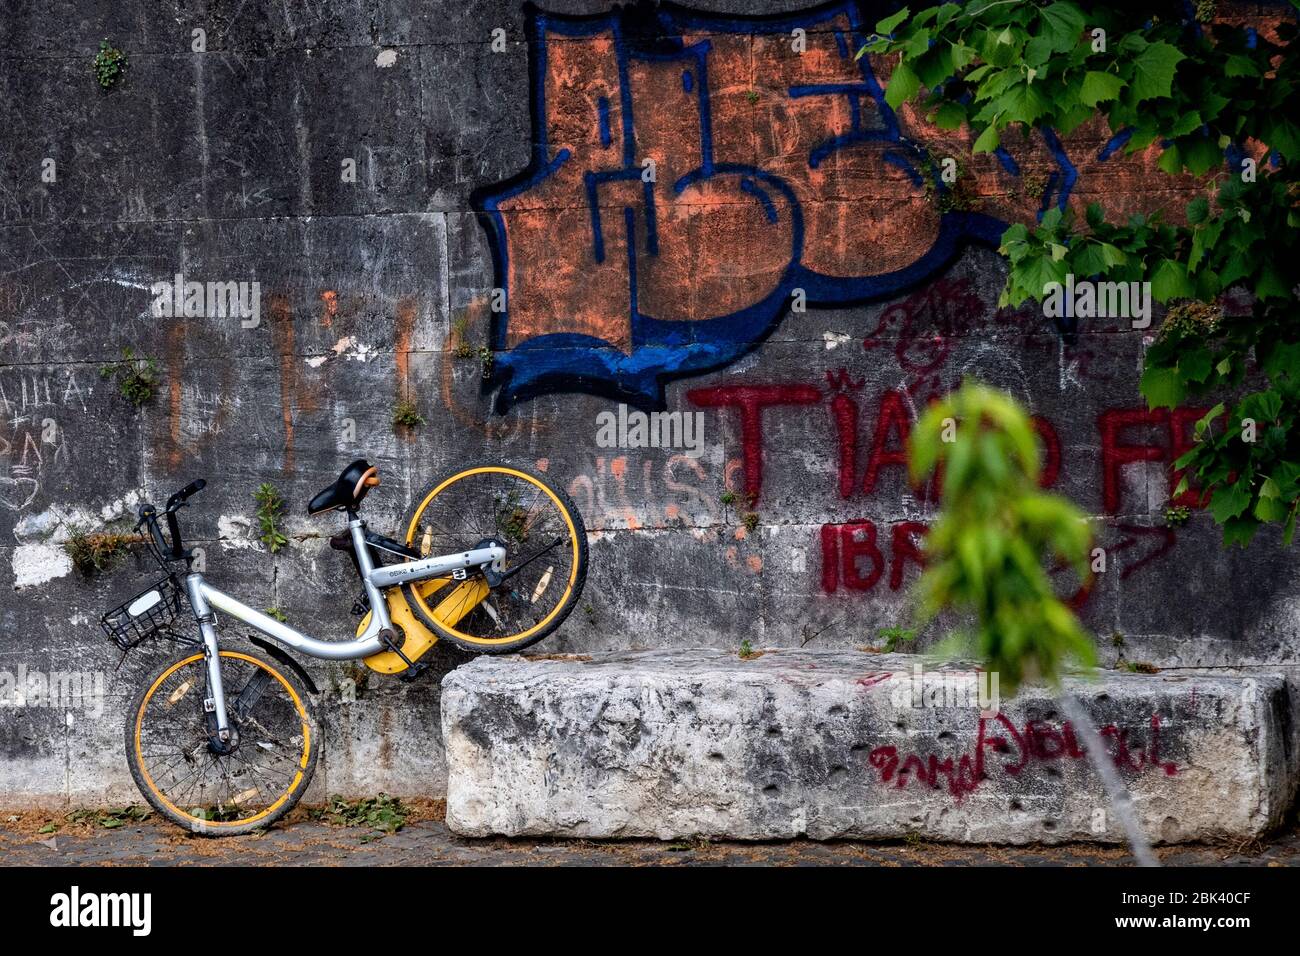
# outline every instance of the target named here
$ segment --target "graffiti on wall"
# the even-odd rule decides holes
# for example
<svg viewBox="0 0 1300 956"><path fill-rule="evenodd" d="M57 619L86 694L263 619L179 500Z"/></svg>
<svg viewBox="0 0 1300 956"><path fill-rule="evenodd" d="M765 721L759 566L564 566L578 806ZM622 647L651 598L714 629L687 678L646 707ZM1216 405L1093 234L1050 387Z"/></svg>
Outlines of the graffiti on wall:
<svg viewBox="0 0 1300 956"><path fill-rule="evenodd" d="M838 2L789 16L746 18L705 15L667 4L646 13L635 7L600 16L568 17L529 10L533 156L527 169L508 181L479 190L472 199L487 229L502 304L493 316L492 343L498 355L493 378L499 412L520 400L551 391L588 391L651 407L662 405L664 381L723 367L763 340L791 304L841 305L885 298L936 276L967 242L995 243L1009 220L1030 218L1052 201L1065 205L1077 175L1072 161L1050 131L992 156L971 157L959 134L939 130L910 108L893 111L882 97L890 63L857 53L873 20L851 2ZM980 212L946 207L937 157L960 154L988 197Z"/></svg>

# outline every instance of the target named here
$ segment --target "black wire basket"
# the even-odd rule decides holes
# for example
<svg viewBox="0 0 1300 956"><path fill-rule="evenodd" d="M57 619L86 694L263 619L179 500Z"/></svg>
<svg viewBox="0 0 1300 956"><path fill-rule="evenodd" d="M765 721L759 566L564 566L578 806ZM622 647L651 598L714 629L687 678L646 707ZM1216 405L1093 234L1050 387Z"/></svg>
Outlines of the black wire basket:
<svg viewBox="0 0 1300 956"><path fill-rule="evenodd" d="M153 584L130 599L102 616L100 625L110 639L122 650L129 650L148 638L160 634L170 637L170 630L181 610L182 592L174 577L169 575ZM150 598L157 593L157 599Z"/></svg>

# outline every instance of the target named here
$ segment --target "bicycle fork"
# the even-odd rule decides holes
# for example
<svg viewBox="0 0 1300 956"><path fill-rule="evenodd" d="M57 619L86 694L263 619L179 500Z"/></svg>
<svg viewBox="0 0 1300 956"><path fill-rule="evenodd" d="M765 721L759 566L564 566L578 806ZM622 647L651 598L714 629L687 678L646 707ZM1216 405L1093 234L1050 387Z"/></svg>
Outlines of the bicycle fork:
<svg viewBox="0 0 1300 956"><path fill-rule="evenodd" d="M215 616L200 588L201 575L191 574L186 577L186 591L199 626L204 648L208 687L208 696L203 700L204 714L212 714L215 721L217 742L222 745L230 743L231 733L222 678L218 639L215 624Z"/></svg>

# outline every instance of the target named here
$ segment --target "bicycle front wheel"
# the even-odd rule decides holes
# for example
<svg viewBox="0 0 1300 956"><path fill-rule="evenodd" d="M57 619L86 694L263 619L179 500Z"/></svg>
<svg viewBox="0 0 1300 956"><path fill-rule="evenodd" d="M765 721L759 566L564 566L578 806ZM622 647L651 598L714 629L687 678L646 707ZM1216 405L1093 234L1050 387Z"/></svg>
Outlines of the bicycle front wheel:
<svg viewBox="0 0 1300 956"><path fill-rule="evenodd" d="M209 695L205 654L199 650L160 668L144 685L127 714L125 741L129 767L140 791L153 808L170 821L193 832L206 835L241 835L269 825L291 811L309 784L318 759L319 737L309 698L294 675L252 651L224 649L219 652L231 734L230 741L217 741L215 715L205 712L204 701Z"/></svg>
<svg viewBox="0 0 1300 956"><path fill-rule="evenodd" d="M502 546L507 551L499 584L476 572L464 580L440 578L403 585L403 593L416 618L439 637L478 653L511 653L538 642L558 628L576 604L586 578L587 538L580 514L568 496L534 472L515 466L484 464L458 470L434 482L420 497L408 525L406 543L423 555L450 554L490 543Z"/></svg>

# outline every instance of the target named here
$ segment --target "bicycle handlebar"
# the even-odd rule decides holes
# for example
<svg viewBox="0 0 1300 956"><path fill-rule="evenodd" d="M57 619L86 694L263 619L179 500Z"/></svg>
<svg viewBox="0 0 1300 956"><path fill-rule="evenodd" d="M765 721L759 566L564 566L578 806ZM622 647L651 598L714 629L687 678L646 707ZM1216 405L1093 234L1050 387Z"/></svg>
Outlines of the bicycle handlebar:
<svg viewBox="0 0 1300 956"><path fill-rule="evenodd" d="M165 566L167 562L180 560L189 557L189 553L184 549L177 514L180 508L186 506L187 499L202 490L206 485L205 479L197 479L172 495L168 500L166 508L162 513L167 520L170 544L164 537L158 521L159 512L152 503L146 502L141 505L138 514L140 519L136 527L147 526L152 543L155 547L158 560Z"/></svg>
<svg viewBox="0 0 1300 956"><path fill-rule="evenodd" d="M206 487L206 481L201 478L192 482L179 491L174 494L168 499L167 508L167 512L171 512L177 507L184 504L188 498L202 490Z"/></svg>

